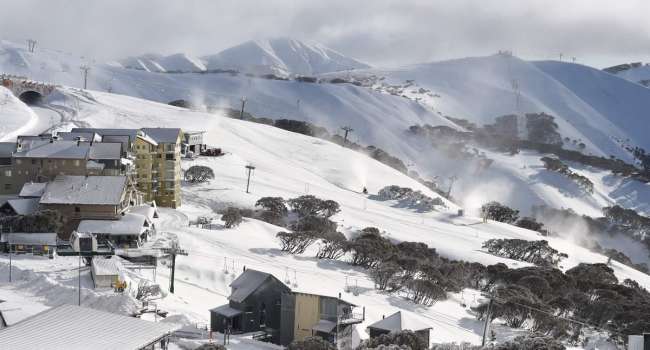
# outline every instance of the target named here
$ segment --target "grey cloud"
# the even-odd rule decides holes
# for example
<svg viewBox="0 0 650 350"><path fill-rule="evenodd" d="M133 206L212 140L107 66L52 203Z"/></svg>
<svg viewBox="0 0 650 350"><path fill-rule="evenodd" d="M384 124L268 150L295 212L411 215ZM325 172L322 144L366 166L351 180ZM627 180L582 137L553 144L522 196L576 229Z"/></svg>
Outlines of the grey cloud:
<svg viewBox="0 0 650 350"><path fill-rule="evenodd" d="M250 39L266 37L286 36L319 41L348 55L376 65L394 65L493 53L500 49L510 49L522 57L537 59L556 58L561 51L566 57L575 56L582 62L598 66L630 60L650 60L650 24L644 17L650 10L650 1L630 0L618 2L594 0L550 1L532 0L502 0L484 1L462 0L413 0L391 1L382 0L348 1L338 0L316 1L287 0L273 1L169 0L123 0L101 1L67 0L0 0L0 37L18 42L32 36L39 40L40 45L104 59L109 59L149 52L166 53L186 52L196 55L209 54Z"/></svg>

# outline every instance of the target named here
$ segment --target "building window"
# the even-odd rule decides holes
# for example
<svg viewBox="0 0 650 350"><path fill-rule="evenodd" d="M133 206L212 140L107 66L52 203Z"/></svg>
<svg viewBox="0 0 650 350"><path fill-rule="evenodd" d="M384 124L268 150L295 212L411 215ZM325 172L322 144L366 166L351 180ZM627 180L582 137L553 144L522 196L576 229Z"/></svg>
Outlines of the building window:
<svg viewBox="0 0 650 350"><path fill-rule="evenodd" d="M166 160L175 160L174 155L175 154L166 154Z"/></svg>
<svg viewBox="0 0 650 350"><path fill-rule="evenodd" d="M11 184L4 184L4 190L10 190L11 188Z"/></svg>
<svg viewBox="0 0 650 350"><path fill-rule="evenodd" d="M80 164L80 160L74 160L74 164L75 166L79 166Z"/></svg>
<svg viewBox="0 0 650 350"><path fill-rule="evenodd" d="M12 171L10 170L4 170L4 176L7 177L11 177L12 175Z"/></svg>
<svg viewBox="0 0 650 350"><path fill-rule="evenodd" d="M75 207L75 212L80 212L80 207L76 206Z"/></svg>
<svg viewBox="0 0 650 350"><path fill-rule="evenodd" d="M16 164L22 164L22 159L16 159Z"/></svg>
<svg viewBox="0 0 650 350"><path fill-rule="evenodd" d="M35 159L31 159L31 163L34 164L36 164L37 160Z"/></svg>

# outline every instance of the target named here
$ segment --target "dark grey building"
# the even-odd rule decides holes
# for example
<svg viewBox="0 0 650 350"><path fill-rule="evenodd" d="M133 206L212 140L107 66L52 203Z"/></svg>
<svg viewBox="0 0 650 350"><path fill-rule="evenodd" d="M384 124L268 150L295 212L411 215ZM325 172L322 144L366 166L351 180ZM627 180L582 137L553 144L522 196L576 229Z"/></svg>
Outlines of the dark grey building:
<svg viewBox="0 0 650 350"><path fill-rule="evenodd" d="M232 291L229 299L229 303L210 310L211 316L211 330L223 333L229 329L232 333L244 333L260 331L264 332L268 341L279 344L280 338L281 310L282 294L291 292L290 288L270 274L255 270L248 269L230 284Z"/></svg>

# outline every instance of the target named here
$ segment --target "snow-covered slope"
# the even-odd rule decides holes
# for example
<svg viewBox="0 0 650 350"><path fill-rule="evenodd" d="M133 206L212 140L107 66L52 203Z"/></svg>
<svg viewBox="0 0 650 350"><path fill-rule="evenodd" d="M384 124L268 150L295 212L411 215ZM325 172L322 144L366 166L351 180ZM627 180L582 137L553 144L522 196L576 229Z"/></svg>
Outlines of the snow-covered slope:
<svg viewBox="0 0 650 350"><path fill-rule="evenodd" d="M206 230L188 226L188 221L200 216L217 216L213 210L227 205L250 206L261 196L280 196L286 199L308 193L341 203L341 212L333 217L342 232L348 235L363 227L374 226L387 233L391 239L423 242L437 249L439 253L450 258L492 264L502 261L510 266L523 266L527 264L493 256L482 251L481 244L489 238L504 238L539 239L538 233L495 222L483 223L481 219L472 216L456 217L456 205L447 202L448 209L429 213L419 213L399 207L395 203L378 201L359 193L364 185L374 194L383 186L395 184L420 190L432 197L437 196L412 179L361 154L328 142L263 125L226 118L218 115L187 110L130 97L98 92L64 89L62 97L49 102L54 105L63 104L74 107L75 122L97 127L116 127L172 126L207 130L205 137L208 143L222 148L227 154L223 157L184 162L183 167L198 164L209 165L215 172L216 178L208 184L183 185L183 206L178 210L162 210L158 226L165 232L176 235L190 256L177 258L176 293L158 301L158 305L172 315L182 314L189 318L188 322L207 323L210 308L227 302L228 285L244 266L272 273L296 290L331 295L342 293L345 300L367 307L366 321L359 329L364 338L363 326L378 320L384 315L400 310L434 327L432 341L480 341L481 326L463 305L473 306L481 297L468 290L432 307L416 306L397 296L377 292L365 272L341 262L324 261L313 258L313 250L296 257L279 252L275 234L281 228L249 219L236 229ZM607 259L559 238L547 238L553 247L570 255L562 264L562 269L567 269L581 262L603 262ZM631 278L650 288L650 277L613 261L613 267L620 279ZM71 268L77 261L60 258L43 274L56 275L59 270ZM247 163L257 166L252 178L251 193L245 193ZM18 291L49 297L44 288L28 288L26 283ZM26 270L34 266L30 260L21 259L15 263L18 269ZM158 274L158 283L166 286L168 274L162 267ZM96 295L92 294L84 300L98 303ZM69 283L69 279L59 278L61 284ZM352 292L344 292L349 285ZM503 336L511 332L498 332Z"/></svg>
<svg viewBox="0 0 650 350"><path fill-rule="evenodd" d="M447 178L454 175L460 178L452 194L469 211L490 200L496 200L513 205L527 214L532 204L547 204L554 207L572 207L581 214L598 215L603 206L617 203L649 213L650 188L635 181L629 181L592 169L577 169L596 184L595 195L581 193L573 184L546 172L541 165L539 154L525 153L511 157L486 152L490 158L497 160L489 169L479 172L476 162L450 160L434 151L429 145L405 136L405 129L414 124L447 125L457 127L442 115L464 118L480 123L491 123L497 116L510 113L545 112L556 116L562 136L586 142L588 152L605 156L613 155L629 161L630 157L616 139L649 149L650 139L643 136L650 132L645 111L650 110L650 90L600 71L574 64L554 62L527 62L504 54L410 66L397 69L371 69L321 75L326 80L335 76L346 78L375 76L376 82L372 89L348 84L308 83L251 78L244 75L218 74L177 74L155 73L100 64L94 65L89 78L89 88L128 95L165 103L185 98L199 105L220 106L240 109L242 97L246 97L246 110L259 117L302 119L323 126L334 132L345 126L353 127L352 140L381 147L401 159L413 170L428 178L438 177L442 188L448 187ZM19 45L3 42L0 70L77 87L82 81L77 67L85 60L52 50L42 49L30 54ZM381 89L374 91L381 84L401 86L394 96ZM513 80L517 80L519 107L513 89ZM428 93L418 93L419 88L426 89ZM20 57L17 61L6 57Z"/></svg>
<svg viewBox="0 0 650 350"><path fill-rule="evenodd" d="M146 55L135 57L131 57L121 60L118 62L122 67L130 69L143 70L149 72L170 72L174 73L183 72L196 72L205 71L206 68L201 59L183 53L179 53L167 56L155 55Z"/></svg>
<svg viewBox="0 0 650 350"><path fill-rule="evenodd" d="M368 65L355 60L322 45L317 43L310 43L288 38L270 39L249 41L222 51L218 54L204 57L208 69L236 69L241 71L262 74L272 73L278 75L287 75L292 74L307 75L364 68L368 68Z"/></svg>
<svg viewBox="0 0 650 350"><path fill-rule="evenodd" d="M0 126L0 141L14 141L16 136L33 132L38 133L48 128L47 122L39 122L40 120L36 113L16 97L8 90L0 85L0 112L2 115Z"/></svg>

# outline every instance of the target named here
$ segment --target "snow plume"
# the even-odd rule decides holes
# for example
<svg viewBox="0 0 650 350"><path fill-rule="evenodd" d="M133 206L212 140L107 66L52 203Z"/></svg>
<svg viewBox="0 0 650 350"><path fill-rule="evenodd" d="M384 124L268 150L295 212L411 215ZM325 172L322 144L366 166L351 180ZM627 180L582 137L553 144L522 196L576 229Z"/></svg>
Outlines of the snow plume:
<svg viewBox="0 0 650 350"><path fill-rule="evenodd" d="M629 257L635 263L650 263L649 252L645 245L623 233L615 233L611 234L599 231L591 227L583 217L577 215L569 216L558 213L545 212L544 214L536 213L536 219L544 224L545 228L553 235L556 235L575 244L589 249L593 249L599 246L605 249L614 249L623 253Z"/></svg>
<svg viewBox="0 0 650 350"><path fill-rule="evenodd" d="M460 198L461 206L466 210L468 214L480 216L480 208L486 203L493 201L497 201L505 203L512 197L512 183L503 179L495 179L485 182L476 183L476 179L469 177L460 180L453 186L457 188L455 196L452 189L452 196L455 198Z"/></svg>

